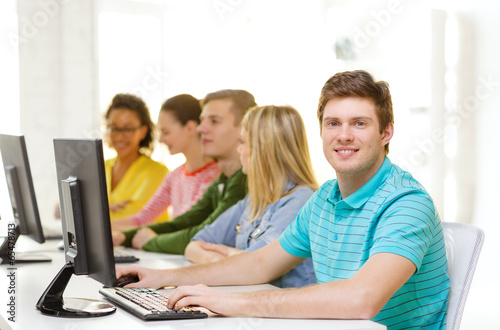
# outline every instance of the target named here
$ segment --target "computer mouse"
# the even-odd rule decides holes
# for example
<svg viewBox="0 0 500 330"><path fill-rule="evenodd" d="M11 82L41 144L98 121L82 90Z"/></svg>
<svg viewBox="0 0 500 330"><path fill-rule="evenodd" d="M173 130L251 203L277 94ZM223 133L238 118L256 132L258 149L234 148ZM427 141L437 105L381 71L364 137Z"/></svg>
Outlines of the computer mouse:
<svg viewBox="0 0 500 330"><path fill-rule="evenodd" d="M123 287L128 284L138 282L139 280L138 276L134 275L124 275L117 279L115 287Z"/></svg>

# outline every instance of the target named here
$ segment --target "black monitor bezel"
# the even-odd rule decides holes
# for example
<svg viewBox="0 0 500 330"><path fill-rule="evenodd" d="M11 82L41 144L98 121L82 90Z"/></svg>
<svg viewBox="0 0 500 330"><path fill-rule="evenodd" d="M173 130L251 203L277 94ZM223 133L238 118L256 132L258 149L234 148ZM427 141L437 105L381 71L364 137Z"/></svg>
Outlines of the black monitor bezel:
<svg viewBox="0 0 500 330"><path fill-rule="evenodd" d="M77 275L85 274L107 286L113 286L116 281L115 268L107 192L104 165L102 139L58 139L53 139L56 165L56 172L61 211L65 257L67 263L73 263L77 266L83 263L78 258L85 258L86 270L81 267L77 267L76 271ZM82 219L84 234L84 254L80 253L73 247L68 235L68 228L75 228L75 224L69 224L73 220L68 218L72 211L67 212L64 204L63 183L71 178L76 179L80 196Z"/></svg>
<svg viewBox="0 0 500 330"><path fill-rule="evenodd" d="M22 200L16 202L17 205L22 204L23 210L16 213L25 216L17 217L14 214L14 220L19 229L21 235L26 235L38 243L45 243L45 238L42 227L30 166L24 135L14 135L0 134L0 145L6 180L11 180L7 177L13 172L17 174L17 181ZM15 198L10 191L11 199Z"/></svg>
<svg viewBox="0 0 500 330"><path fill-rule="evenodd" d="M0 134L0 150L10 202L12 210L13 222L8 224L8 235L0 245L0 263L13 265L17 263L34 262L48 262L52 260L48 257L29 254L16 253L15 248L19 235L24 235L29 237L39 243L45 243L45 238L42 227L31 171L26 145L25 139L23 135L16 135Z"/></svg>

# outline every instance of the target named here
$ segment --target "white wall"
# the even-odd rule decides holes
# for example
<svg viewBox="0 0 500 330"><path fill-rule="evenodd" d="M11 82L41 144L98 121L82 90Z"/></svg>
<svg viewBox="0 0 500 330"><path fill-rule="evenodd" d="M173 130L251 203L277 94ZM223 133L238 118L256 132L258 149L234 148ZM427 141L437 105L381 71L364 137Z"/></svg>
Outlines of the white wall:
<svg viewBox="0 0 500 330"><path fill-rule="evenodd" d="M18 50L16 41L18 32L17 26L16 5L15 1L4 1L0 2L0 34L2 37L0 40L0 72L3 72L0 76L0 89L2 97L3 105L0 110L1 117L0 124L0 132L9 133L15 133L19 131L19 75L18 71L19 69Z"/></svg>
<svg viewBox="0 0 500 330"><path fill-rule="evenodd" d="M20 132L25 135L40 213L44 221L51 219L58 199L52 141L56 137L96 137L95 129L99 123L97 71L98 65L95 39L95 14L93 1L18 1L20 82Z"/></svg>
<svg viewBox="0 0 500 330"><path fill-rule="evenodd" d="M500 323L498 319L499 305L494 299L500 295L500 284L498 280L500 272L500 267L497 261L500 248L500 243L498 237L500 230L500 212L497 206L500 200L500 192L498 188L500 181L500 155L499 150L500 132L496 124L500 119L500 42L496 35L500 28L500 2L482 0L468 3L464 6L464 10L475 24L475 50L473 63L477 71L474 88L477 88L477 96L479 100L475 109L476 120L473 124L475 128L475 146L466 151L471 158L476 159L477 169L475 175L463 172L463 179L468 181L472 179L476 182L475 198L470 201L474 206L474 222L485 230L486 236L483 250L469 298L467 303L463 329L500 329Z"/></svg>

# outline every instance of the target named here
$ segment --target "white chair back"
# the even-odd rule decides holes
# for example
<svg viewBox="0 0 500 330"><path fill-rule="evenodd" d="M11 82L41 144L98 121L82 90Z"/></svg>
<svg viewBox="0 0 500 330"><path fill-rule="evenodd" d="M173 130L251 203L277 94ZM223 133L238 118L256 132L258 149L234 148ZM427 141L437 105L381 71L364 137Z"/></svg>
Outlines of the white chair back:
<svg viewBox="0 0 500 330"><path fill-rule="evenodd" d="M457 330L459 329L467 297L472 281L484 240L484 231L477 227L469 224L444 222L442 223L448 261L448 274L450 278L451 286L447 314L447 330Z"/></svg>

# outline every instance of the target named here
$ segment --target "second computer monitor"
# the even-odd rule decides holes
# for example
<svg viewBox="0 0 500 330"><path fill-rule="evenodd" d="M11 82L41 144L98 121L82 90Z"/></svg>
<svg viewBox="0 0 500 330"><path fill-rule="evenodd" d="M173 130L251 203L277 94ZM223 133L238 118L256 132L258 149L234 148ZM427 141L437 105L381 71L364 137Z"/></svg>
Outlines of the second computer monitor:
<svg viewBox="0 0 500 330"><path fill-rule="evenodd" d="M54 147L63 232L64 248L66 263L43 294L36 306L42 313L55 316L70 317L92 317L106 315L115 312L115 307L100 301L92 301L88 299L73 299L63 298L64 291L72 275L86 275L107 286L114 286L116 282L115 268L104 166L102 143L101 139L54 139Z"/></svg>
<svg viewBox="0 0 500 330"><path fill-rule="evenodd" d="M14 246L19 235L26 235L39 243L44 243L45 239L42 228L30 168L25 140L23 135L12 135L0 134L0 147L5 173L7 185L9 192L14 220L13 228L9 231L9 235L0 246L0 255L1 263L13 262L11 263L39 261L50 261L50 259L45 257L23 256L20 254L15 255L9 245Z"/></svg>

